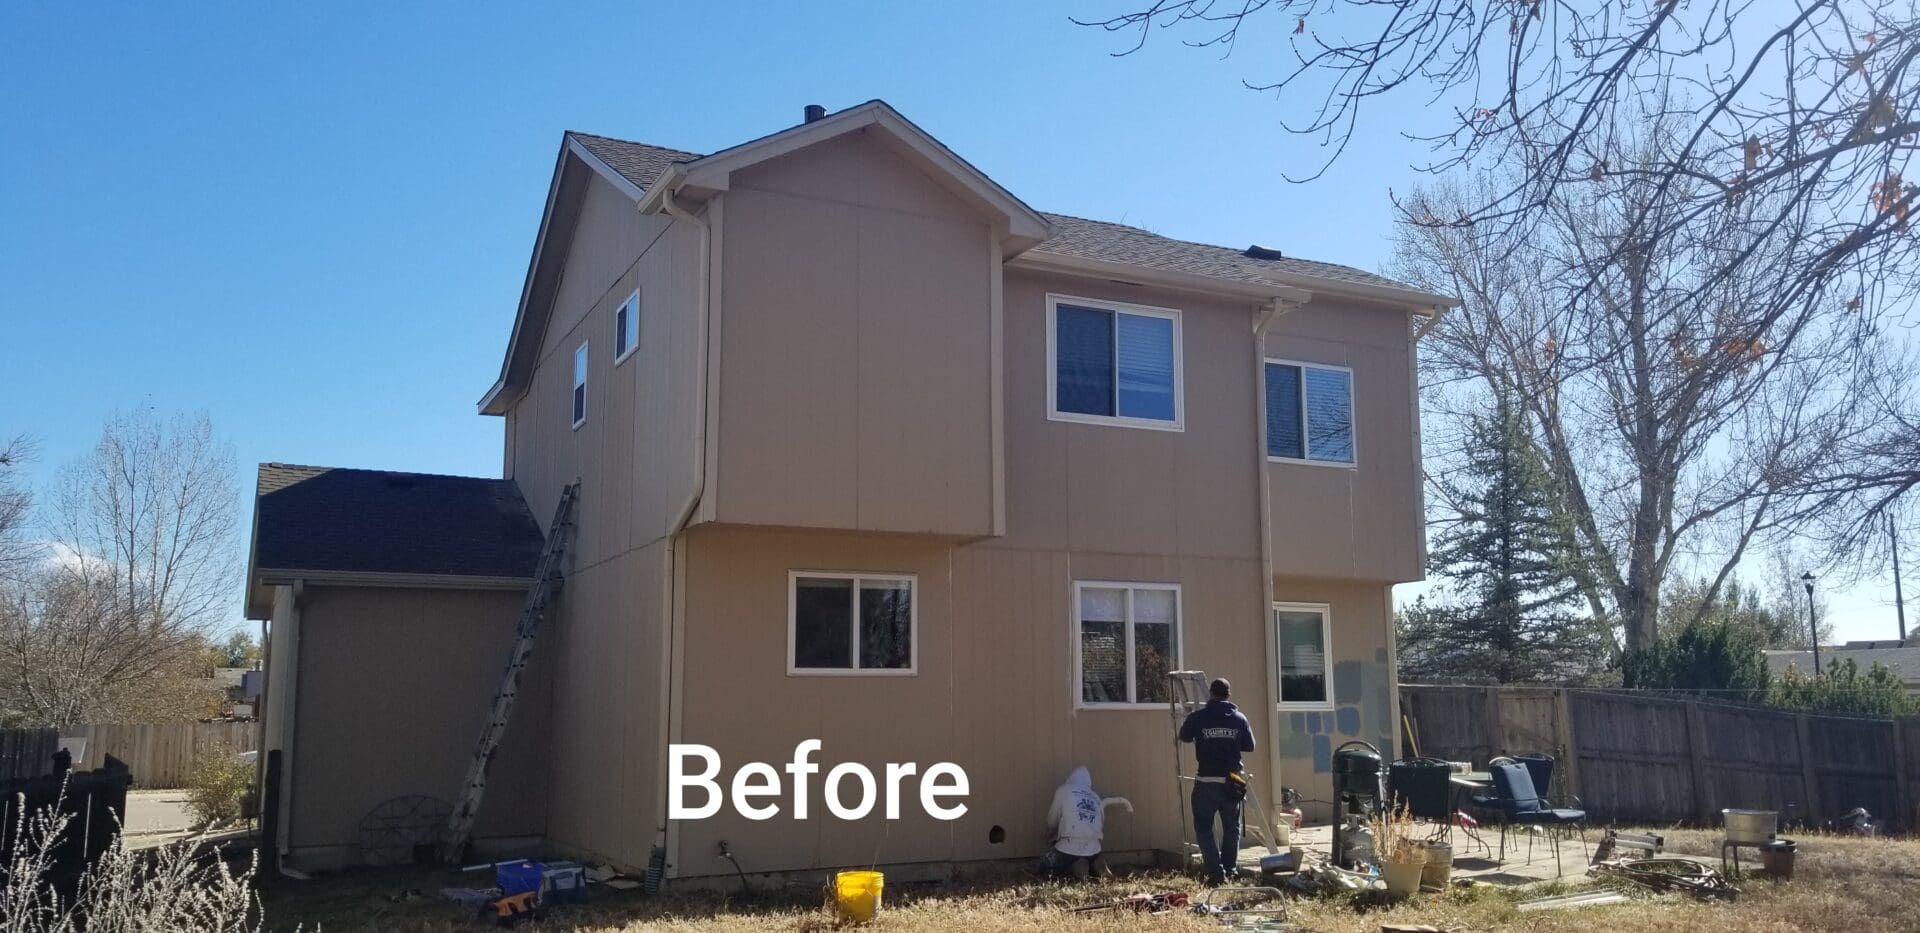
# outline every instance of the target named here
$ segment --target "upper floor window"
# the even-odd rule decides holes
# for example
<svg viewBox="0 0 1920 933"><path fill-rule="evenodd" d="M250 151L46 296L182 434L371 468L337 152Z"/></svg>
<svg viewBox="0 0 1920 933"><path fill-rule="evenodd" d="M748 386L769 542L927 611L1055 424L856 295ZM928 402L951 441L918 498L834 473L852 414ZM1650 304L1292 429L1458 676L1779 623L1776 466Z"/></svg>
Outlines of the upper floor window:
<svg viewBox="0 0 1920 933"><path fill-rule="evenodd" d="M1052 419L1123 425L1168 430L1181 430L1183 414L1180 311L1052 295L1048 297L1048 368L1049 415Z"/></svg>
<svg viewBox="0 0 1920 933"><path fill-rule="evenodd" d="M915 637L917 632L916 579L913 575L817 572L791 572L790 576L789 673L912 674L916 669Z"/></svg>
<svg viewBox="0 0 1920 933"><path fill-rule="evenodd" d="M572 427L577 428L585 422L587 398L586 391L588 375L588 343L583 341L576 350L574 358L573 380L571 398Z"/></svg>
<svg viewBox="0 0 1920 933"><path fill-rule="evenodd" d="M640 293L636 289L616 310L614 316L614 324L615 366L619 364L637 348L639 341L640 307Z"/></svg>
<svg viewBox="0 0 1920 933"><path fill-rule="evenodd" d="M1280 681L1279 704L1284 707L1330 709L1332 705L1331 691L1332 663L1328 642L1328 606L1321 604L1275 603L1272 611Z"/></svg>
<svg viewBox="0 0 1920 933"><path fill-rule="evenodd" d="M1344 465L1354 465L1355 457L1351 369L1331 365L1269 360L1265 365L1267 434L1266 441L1268 456L1274 459Z"/></svg>
<svg viewBox="0 0 1920 933"><path fill-rule="evenodd" d="M1082 706L1165 704L1169 698L1167 675L1179 667L1179 587L1174 584L1136 584L1093 582L1075 582L1077 651L1080 689L1079 700Z"/></svg>

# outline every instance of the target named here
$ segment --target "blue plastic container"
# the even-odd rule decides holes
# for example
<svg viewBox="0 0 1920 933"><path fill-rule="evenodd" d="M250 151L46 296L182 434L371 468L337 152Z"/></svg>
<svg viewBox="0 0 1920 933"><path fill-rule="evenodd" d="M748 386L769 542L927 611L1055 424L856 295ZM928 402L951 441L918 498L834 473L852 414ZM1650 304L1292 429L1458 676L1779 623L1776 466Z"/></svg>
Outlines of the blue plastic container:
<svg viewBox="0 0 1920 933"><path fill-rule="evenodd" d="M531 861L523 861L496 866L496 884L500 887L503 897L529 892L541 892L546 868L543 864Z"/></svg>

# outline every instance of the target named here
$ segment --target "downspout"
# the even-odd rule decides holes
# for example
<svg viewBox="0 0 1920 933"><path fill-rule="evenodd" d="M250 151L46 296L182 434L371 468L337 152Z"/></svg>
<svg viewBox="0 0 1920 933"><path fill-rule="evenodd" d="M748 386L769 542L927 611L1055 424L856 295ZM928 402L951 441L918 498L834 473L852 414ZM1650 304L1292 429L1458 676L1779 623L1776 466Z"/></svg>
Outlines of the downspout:
<svg viewBox="0 0 1920 933"><path fill-rule="evenodd" d="M1428 311L1427 318L1413 334L1412 340L1415 344L1433 330L1440 322L1446 310L1445 306L1435 305Z"/></svg>
<svg viewBox="0 0 1920 933"><path fill-rule="evenodd" d="M1255 445L1259 510L1259 563L1262 597L1261 617L1266 646L1269 696L1266 703L1268 746L1270 816L1278 812L1282 789L1279 698L1280 678L1276 639L1272 618L1274 595L1272 551L1272 490L1266 443L1267 421L1267 393L1265 383L1266 338L1270 326L1281 316L1298 308L1298 303L1273 298L1266 302L1253 329L1253 368L1256 403ZM1276 819L1276 832L1285 834L1284 823Z"/></svg>
<svg viewBox="0 0 1920 933"><path fill-rule="evenodd" d="M1421 451L1422 430L1420 414L1418 366L1418 342L1439 325L1447 306L1435 305L1429 309L1426 320L1412 332L1409 343L1409 385L1413 451ZM1400 707L1397 634L1390 622L1387 640L1387 653L1389 693L1389 711L1392 734L1398 736L1404 727ZM1424 528L1426 508L1424 471L1416 479L1415 502L1422 526L1418 537L1418 564L1423 573L1429 557ZM1390 589L1385 609L1389 620L1394 616Z"/></svg>
<svg viewBox="0 0 1920 933"><path fill-rule="evenodd" d="M684 627L684 561L680 559L681 538L705 492L708 394L707 378L711 338L709 327L711 311L712 228L709 223L678 205L670 188L663 188L659 204L670 217L695 225L701 232L699 295L696 307L698 353L695 360L695 410L693 414L693 485L683 504L676 511L667 534L662 579L662 638L660 660L660 757L657 772L659 793L655 845L665 856L669 876L677 861L678 833L667 817L668 755L666 745L677 740L680 724L680 665L678 659Z"/></svg>
<svg viewBox="0 0 1920 933"><path fill-rule="evenodd" d="M304 579L295 579L290 588L287 632L286 687L282 695L285 700L279 746L282 752L279 797L278 838L267 843L276 846L282 862L290 852L291 824L295 783L295 752L298 676L300 659L299 642L302 635L301 617L303 613L306 587Z"/></svg>

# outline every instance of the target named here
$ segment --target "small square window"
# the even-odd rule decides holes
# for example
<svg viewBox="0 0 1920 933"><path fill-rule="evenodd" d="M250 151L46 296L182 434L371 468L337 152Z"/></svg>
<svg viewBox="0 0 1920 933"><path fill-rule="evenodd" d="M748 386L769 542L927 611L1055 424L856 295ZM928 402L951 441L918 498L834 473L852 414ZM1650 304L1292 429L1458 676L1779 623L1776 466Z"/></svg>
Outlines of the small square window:
<svg viewBox="0 0 1920 933"><path fill-rule="evenodd" d="M576 350L574 357L573 385L571 398L572 410L572 427L577 428L585 422L587 413L586 404L587 399L586 392L588 373L588 342L583 342Z"/></svg>
<svg viewBox="0 0 1920 933"><path fill-rule="evenodd" d="M1273 621L1280 679L1279 705L1283 707L1314 708L1330 708L1332 704L1330 692L1332 665L1329 643L1328 610L1324 605L1276 603L1273 608Z"/></svg>
<svg viewBox="0 0 1920 933"><path fill-rule="evenodd" d="M1344 465L1355 463L1352 371L1343 367L1269 360L1265 366L1267 414L1267 454L1273 459Z"/></svg>
<svg viewBox="0 0 1920 933"><path fill-rule="evenodd" d="M614 317L614 342L616 354L615 361L616 366L634 352L639 345L640 327L640 294L637 289L616 309Z"/></svg>
<svg viewBox="0 0 1920 933"><path fill-rule="evenodd" d="M917 634L916 579L910 575L795 572L790 575L789 674L913 674L916 669L915 639Z"/></svg>
<svg viewBox="0 0 1920 933"><path fill-rule="evenodd" d="M1049 295L1048 310L1050 417L1056 420L1092 422L1179 431L1182 416L1180 312L1173 310Z"/></svg>

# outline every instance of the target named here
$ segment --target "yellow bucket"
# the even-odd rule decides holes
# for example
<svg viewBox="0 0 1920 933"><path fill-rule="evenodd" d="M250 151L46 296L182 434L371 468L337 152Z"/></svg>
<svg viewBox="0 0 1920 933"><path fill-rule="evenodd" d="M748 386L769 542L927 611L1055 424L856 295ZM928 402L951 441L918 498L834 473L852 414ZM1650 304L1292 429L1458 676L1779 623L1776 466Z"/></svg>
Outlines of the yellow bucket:
<svg viewBox="0 0 1920 933"><path fill-rule="evenodd" d="M834 877L834 890L836 907L841 915L855 922L867 922L872 920L880 907L884 880L883 874L876 871L848 871L837 873Z"/></svg>

